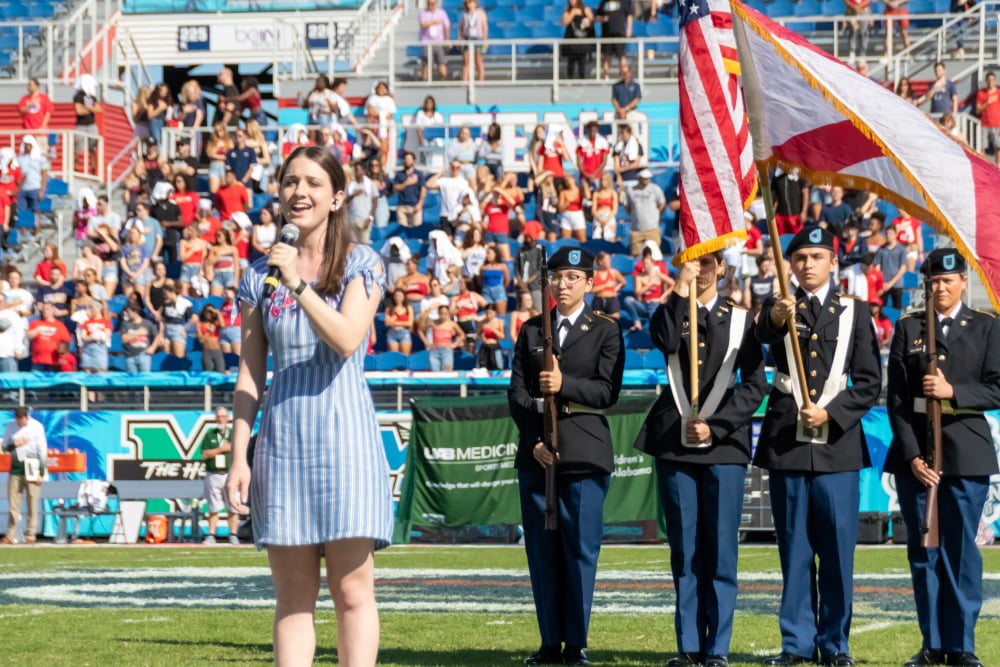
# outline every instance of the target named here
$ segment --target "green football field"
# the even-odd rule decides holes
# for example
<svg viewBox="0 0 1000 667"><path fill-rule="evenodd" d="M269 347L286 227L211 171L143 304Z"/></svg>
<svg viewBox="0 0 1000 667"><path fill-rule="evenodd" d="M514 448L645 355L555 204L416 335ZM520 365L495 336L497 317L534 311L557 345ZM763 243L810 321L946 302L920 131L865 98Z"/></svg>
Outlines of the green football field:
<svg viewBox="0 0 1000 667"><path fill-rule="evenodd" d="M273 601L265 555L249 547L99 546L3 547L0 554L0 664L25 666L186 665L265 665L271 663L270 638ZM516 547L459 547L399 546L377 555L378 594L382 627L380 665L516 665L538 645L523 549ZM602 550L588 652L594 665L662 665L675 649L668 549L663 546L608 546ZM901 665L919 646L905 553L901 547L870 547L857 549L852 652L862 666ZM774 546L743 546L740 558L740 595L730 658L734 665L759 664L762 657L781 650L776 614L782 585ZM977 634L977 652L988 667L1000 666L1000 548L985 548L985 600ZM317 618L317 664L336 664L334 615L328 594L322 593Z"/></svg>

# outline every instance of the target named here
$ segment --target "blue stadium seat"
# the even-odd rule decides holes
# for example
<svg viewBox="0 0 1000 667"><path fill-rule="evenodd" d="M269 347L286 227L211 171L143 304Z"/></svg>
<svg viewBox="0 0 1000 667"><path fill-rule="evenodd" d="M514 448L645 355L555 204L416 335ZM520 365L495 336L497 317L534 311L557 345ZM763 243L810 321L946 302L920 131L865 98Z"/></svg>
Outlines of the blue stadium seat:
<svg viewBox="0 0 1000 667"><path fill-rule="evenodd" d="M29 10L24 4L15 4L9 5L0 9L0 16L5 19L29 18Z"/></svg>
<svg viewBox="0 0 1000 667"><path fill-rule="evenodd" d="M109 311L115 315L120 314L128 302L127 297L121 294L118 294L110 298L107 304Z"/></svg>
<svg viewBox="0 0 1000 667"><path fill-rule="evenodd" d="M67 196L69 193L69 185L64 181L57 178L53 178L48 181L45 194L49 196Z"/></svg>
<svg viewBox="0 0 1000 667"><path fill-rule="evenodd" d="M793 16L795 4L789 0L776 0L768 5L767 6L766 16L773 18Z"/></svg>
<svg viewBox="0 0 1000 667"><path fill-rule="evenodd" d="M34 212L30 210L25 210L19 209L18 211L17 228L34 228L36 225L36 216Z"/></svg>
<svg viewBox="0 0 1000 667"><path fill-rule="evenodd" d="M659 349L654 349L642 355L642 368L652 370L661 370L667 367L663 353Z"/></svg>
<svg viewBox="0 0 1000 667"><path fill-rule="evenodd" d="M914 271L907 271L903 274L901 286L904 289L917 289L920 285L920 275Z"/></svg>
<svg viewBox="0 0 1000 667"><path fill-rule="evenodd" d="M625 334L627 347L632 350L650 350L654 348L649 332L643 328L642 330L628 332Z"/></svg>
<svg viewBox="0 0 1000 667"><path fill-rule="evenodd" d="M465 351L461 351L455 355L455 359L454 370L471 370L477 367L477 360L475 355Z"/></svg>
<svg viewBox="0 0 1000 667"><path fill-rule="evenodd" d="M411 371L425 371L429 370L429 354L427 350L425 350L418 352L414 352L408 355L407 364L407 368Z"/></svg>
<svg viewBox="0 0 1000 667"><path fill-rule="evenodd" d="M642 355L638 352L632 349L626 350L625 365L625 370L638 370L643 368Z"/></svg>
<svg viewBox="0 0 1000 667"><path fill-rule="evenodd" d="M369 354L364 357L364 371L377 371L376 360L376 355Z"/></svg>
<svg viewBox="0 0 1000 667"><path fill-rule="evenodd" d="M882 309L883 314L891 321L894 327L901 314L899 310L885 305Z"/></svg>
<svg viewBox="0 0 1000 667"><path fill-rule="evenodd" d="M193 362L192 357L194 353L190 353L185 357L179 357L169 354L165 354L158 369L157 367L153 370L172 371L191 371ZM196 370L200 370L200 362L198 366Z"/></svg>
<svg viewBox="0 0 1000 667"><path fill-rule="evenodd" d="M386 352L381 354L375 355L375 360L376 370L383 371L406 370L408 366L407 355L397 352Z"/></svg>
<svg viewBox="0 0 1000 667"><path fill-rule="evenodd" d="M625 276L630 275L634 269L635 259L626 254L616 254L611 256L611 267L619 271Z"/></svg>
<svg viewBox="0 0 1000 667"><path fill-rule="evenodd" d="M514 8L510 6L503 6L491 11L488 16L491 27L501 22L517 23L518 19Z"/></svg>

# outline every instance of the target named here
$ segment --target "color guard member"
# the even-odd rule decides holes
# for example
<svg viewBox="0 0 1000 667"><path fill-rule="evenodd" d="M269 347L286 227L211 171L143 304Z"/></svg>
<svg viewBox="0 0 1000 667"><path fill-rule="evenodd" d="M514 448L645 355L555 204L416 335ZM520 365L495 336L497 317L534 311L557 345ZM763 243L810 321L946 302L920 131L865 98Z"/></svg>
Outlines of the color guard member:
<svg viewBox="0 0 1000 667"><path fill-rule="evenodd" d="M924 264L925 281L930 279L936 331L937 374L926 373L928 363L924 312L912 312L899 319L892 341L888 370L888 408L893 437L883 470L894 474L900 509L907 528L907 549L919 625L923 640L921 650L904 665L911 667L946 664L967 667L984 667L975 654L975 626L983 600L981 555L975 539L988 492L990 475L998 472L994 441L983 411L1000 408L1000 325L994 315L964 306L961 300L968 283L965 260L954 248L931 251ZM934 448L928 443L927 398L941 399L942 473L937 475L925 459ZM926 549L921 545L928 487L938 484L939 547Z"/></svg>
<svg viewBox="0 0 1000 667"><path fill-rule="evenodd" d="M516 344L508 396L511 414L520 432L517 459L524 537L541 641L541 649L524 660L525 664L589 664L585 653L590 613L603 528L603 506L613 468L613 448L608 423L602 412L617 402L623 375L625 351L618 322L602 313L593 311L583 302L593 283L593 256L580 248L561 248L548 262L552 295L558 307L552 311L552 343L558 359L552 372L543 372L543 339L541 315L528 320L522 327ZM555 393L558 409L558 452L556 460L543 443L542 393ZM558 493L558 530L544 530L545 466L557 465Z"/></svg>
<svg viewBox="0 0 1000 667"><path fill-rule="evenodd" d="M761 346L753 334L754 319L747 309L718 295L716 283L726 275L722 251L683 264L675 291L652 315L650 326L654 342L668 360L669 391L664 391L655 403L634 446L655 457L660 499L665 513L676 601L675 624L678 654L667 662L668 667L703 664L707 667L726 667L737 594L738 535L743 502L744 482L751 457L751 418L763 399L767 385ZM699 408L698 419L691 419L691 398L689 289L692 281L697 280L698 319L697 324Z"/></svg>
<svg viewBox="0 0 1000 667"><path fill-rule="evenodd" d="M753 463L770 471L770 494L784 581L779 617L783 652L764 661L767 666L795 665L815 660L833 667L854 667L848 644L852 609L854 552L858 530L859 470L871 464L860 420L877 401L881 387L881 366L878 346L866 304L836 292L830 278L836 264L832 234L819 227L796 233L786 249L798 287L792 299L766 299L755 328L760 341L771 346L776 372ZM792 345L797 343L804 363L807 386L801 388L794 362ZM789 339L787 323L794 321L798 340ZM805 393L812 403L805 407Z"/></svg>

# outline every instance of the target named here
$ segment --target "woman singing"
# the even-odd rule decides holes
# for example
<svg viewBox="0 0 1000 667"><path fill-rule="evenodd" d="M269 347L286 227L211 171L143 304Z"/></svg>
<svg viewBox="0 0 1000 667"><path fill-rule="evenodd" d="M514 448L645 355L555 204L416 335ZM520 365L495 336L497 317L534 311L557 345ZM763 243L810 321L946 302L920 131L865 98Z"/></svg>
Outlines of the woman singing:
<svg viewBox="0 0 1000 667"><path fill-rule="evenodd" d="M277 665L311 665L315 647L314 617L320 584L320 560L325 556L327 582L336 610L339 660L342 665L375 666L379 640L379 625L374 593L374 551L390 544L393 518L387 465L370 394L363 376L365 345L383 294L384 275L380 258L370 247L349 244L344 209L345 176L342 167L324 147L297 148L283 166L278 178L282 219L301 230L295 246L277 243L267 256L249 267L239 289L242 313L242 348L235 394L233 460L227 483L227 496L239 512L252 511L255 544L267 549L276 598L273 641ZM253 463L252 503L247 448L258 407L263 409ZM264 298L265 275L272 266L280 269L280 284L272 296ZM262 406L269 349L274 358L274 373Z"/></svg>

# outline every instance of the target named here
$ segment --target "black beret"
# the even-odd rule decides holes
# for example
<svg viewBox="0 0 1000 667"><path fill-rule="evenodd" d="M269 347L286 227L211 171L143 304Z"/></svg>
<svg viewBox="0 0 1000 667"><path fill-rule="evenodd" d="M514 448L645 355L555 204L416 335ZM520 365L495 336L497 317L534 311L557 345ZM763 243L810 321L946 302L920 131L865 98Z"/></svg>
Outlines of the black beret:
<svg viewBox="0 0 1000 667"><path fill-rule="evenodd" d="M576 269L588 273L592 273L595 259L592 254L581 248L564 246L556 251L548 260L547 267L549 271Z"/></svg>
<svg viewBox="0 0 1000 667"><path fill-rule="evenodd" d="M967 263L960 253L955 248L942 248L934 250L928 254L922 266L922 270L925 275L930 276L957 273L965 273L967 269Z"/></svg>
<svg viewBox="0 0 1000 667"><path fill-rule="evenodd" d="M789 257L798 249L813 247L822 248L834 251L834 235L822 227L817 227L804 228L795 235L788 244L784 254Z"/></svg>

